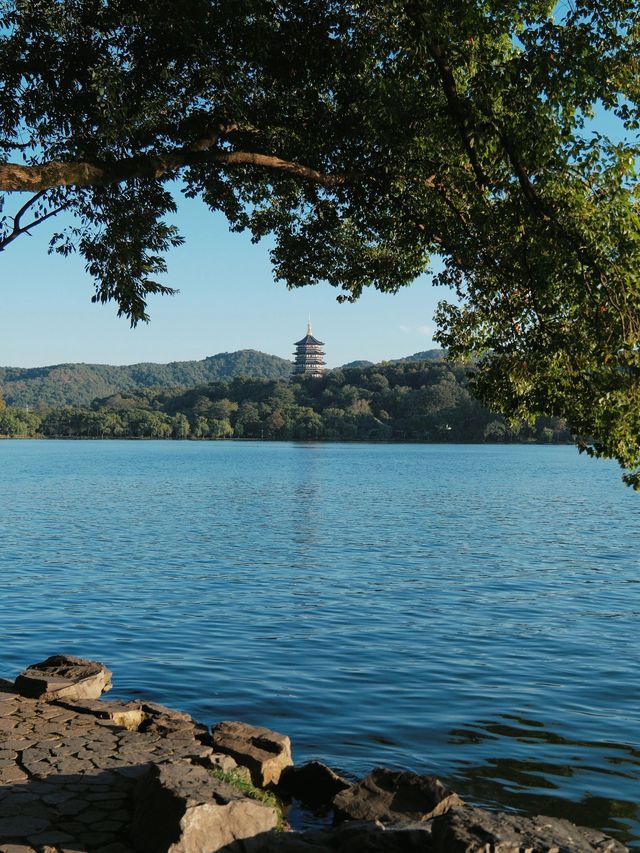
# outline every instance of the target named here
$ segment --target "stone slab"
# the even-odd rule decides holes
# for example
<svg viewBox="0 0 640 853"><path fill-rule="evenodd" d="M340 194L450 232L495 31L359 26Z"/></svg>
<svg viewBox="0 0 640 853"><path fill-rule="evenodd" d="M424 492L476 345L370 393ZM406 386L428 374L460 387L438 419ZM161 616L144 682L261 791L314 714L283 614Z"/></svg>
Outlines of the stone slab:
<svg viewBox="0 0 640 853"><path fill-rule="evenodd" d="M67 655L54 655L41 662L27 668L15 679L15 690L23 696L48 701L63 698L72 699L97 698L111 687L111 673L102 663Z"/></svg>

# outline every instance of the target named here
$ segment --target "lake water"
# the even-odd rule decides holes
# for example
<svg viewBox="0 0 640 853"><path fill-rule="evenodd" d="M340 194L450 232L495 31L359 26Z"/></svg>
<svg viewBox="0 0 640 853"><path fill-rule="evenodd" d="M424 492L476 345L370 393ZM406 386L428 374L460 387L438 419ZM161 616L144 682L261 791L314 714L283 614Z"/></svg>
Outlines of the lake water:
<svg viewBox="0 0 640 853"><path fill-rule="evenodd" d="M190 712L203 723L238 718L289 733L297 762L317 757L355 776L381 764L437 774L471 802L563 816L640 843L640 498L622 485L616 466L587 460L569 447L321 444L210 442L5 442L0 442L0 566L2 577L0 675L11 678L23 667L58 651L99 659L114 670L114 696L147 697Z"/></svg>

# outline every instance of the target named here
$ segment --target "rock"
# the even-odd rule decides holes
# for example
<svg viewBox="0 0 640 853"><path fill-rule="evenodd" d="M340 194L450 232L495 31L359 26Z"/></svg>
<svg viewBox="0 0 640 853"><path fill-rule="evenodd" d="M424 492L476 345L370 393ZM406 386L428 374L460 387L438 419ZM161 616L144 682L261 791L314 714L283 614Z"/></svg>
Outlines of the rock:
<svg viewBox="0 0 640 853"><path fill-rule="evenodd" d="M338 793L333 801L337 821L347 819L373 821L379 820L384 823L393 823L419 820L423 821L441 814L455 805L462 805L461 799L453 792L445 788L439 780L434 777L421 775L409 772L398 772L383 768L376 768L357 784Z"/></svg>
<svg viewBox="0 0 640 853"><path fill-rule="evenodd" d="M13 837L22 838L41 832L49 827L49 823L47 819L25 815L18 815L11 817L6 817L0 818L0 839L9 839Z"/></svg>
<svg viewBox="0 0 640 853"><path fill-rule="evenodd" d="M301 833L273 831L245 844L241 853L335 853L335 849L331 844L332 838L328 833L308 832ZM233 853L236 853L236 849L232 847Z"/></svg>
<svg viewBox="0 0 640 853"><path fill-rule="evenodd" d="M339 853L426 853L431 850L431 825L427 823L412 823L400 826L386 826L379 822L347 822L332 832L333 844L332 849Z"/></svg>
<svg viewBox="0 0 640 853"><path fill-rule="evenodd" d="M212 767L223 772L228 773L233 772L237 774L240 769L246 772L246 781L251 782L250 773L247 768L238 768L237 762L228 754L215 752L209 756L209 762Z"/></svg>
<svg viewBox="0 0 640 853"><path fill-rule="evenodd" d="M182 724L187 725L194 723L191 717L188 713L172 709L158 703L145 701L142 706L146 713L154 720L160 722L171 722L172 727L177 728Z"/></svg>
<svg viewBox="0 0 640 853"><path fill-rule="evenodd" d="M216 750L230 755L241 765L246 767L250 770L253 784L262 787L272 783L277 784L284 768L293 764L289 737L265 728L252 726L244 723L227 721L217 724L212 731L213 746Z"/></svg>
<svg viewBox="0 0 640 853"><path fill-rule="evenodd" d="M331 805L333 798L340 792L351 787L351 783L344 779L323 763L316 761L311 761L299 767L291 766L284 769L280 778L279 787L288 794L308 806L315 808Z"/></svg>
<svg viewBox="0 0 640 853"><path fill-rule="evenodd" d="M111 672L101 663L65 655L54 655L42 662L29 667L15 679L15 689L23 696L49 702L58 699L98 699L104 691L111 689Z"/></svg>
<svg viewBox="0 0 640 853"><path fill-rule="evenodd" d="M203 767L183 765L152 766L138 782L134 797L134 813L131 825L131 839L135 848L143 853L211 853L221 850L235 841L259 837L277 827L278 815L275 809L245 797L231 786L215 779Z"/></svg>
<svg viewBox="0 0 640 853"><path fill-rule="evenodd" d="M36 853L36 851L30 846L19 844L0 844L0 853Z"/></svg>
<svg viewBox="0 0 640 853"><path fill-rule="evenodd" d="M140 703L132 702L127 703L118 701L104 701L93 699L61 699L54 702L61 707L81 713L90 714L100 719L110 720L116 725L131 731L137 732L147 717Z"/></svg>
<svg viewBox="0 0 640 853"><path fill-rule="evenodd" d="M327 832L310 831L297 833L270 833L246 844L247 853L431 853L431 837L429 824L412 824L400 827L389 827L379 823L363 822L344 823L340 828Z"/></svg>
<svg viewBox="0 0 640 853"><path fill-rule="evenodd" d="M151 702L143 702L141 706L146 718L142 727L142 731L160 734L164 737L183 734L188 739L194 738L204 743L210 742L209 730L205 725L195 722L189 714L171 709L159 704Z"/></svg>
<svg viewBox="0 0 640 853"><path fill-rule="evenodd" d="M433 821L433 853L498 853L596 853L620 853L627 850L625 846L596 830L576 826L566 820L541 816L530 818L515 814L500 812L489 812L481 809L467 807L463 808L455 807Z"/></svg>

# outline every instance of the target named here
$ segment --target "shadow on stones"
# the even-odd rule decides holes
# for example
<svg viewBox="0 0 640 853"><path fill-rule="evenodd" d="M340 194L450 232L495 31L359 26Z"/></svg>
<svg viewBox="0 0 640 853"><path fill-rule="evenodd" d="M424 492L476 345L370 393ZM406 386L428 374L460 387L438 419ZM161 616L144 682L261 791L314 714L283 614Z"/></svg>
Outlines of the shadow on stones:
<svg viewBox="0 0 640 853"><path fill-rule="evenodd" d="M71 853L128 853L133 850L129 841L129 828L133 811L133 794L137 778L147 771L149 765L135 765L89 773L51 774L45 777L33 777L26 781L4 785L0 789L0 853L12 845L23 845L26 851L30 848L39 852L46 848Z"/></svg>

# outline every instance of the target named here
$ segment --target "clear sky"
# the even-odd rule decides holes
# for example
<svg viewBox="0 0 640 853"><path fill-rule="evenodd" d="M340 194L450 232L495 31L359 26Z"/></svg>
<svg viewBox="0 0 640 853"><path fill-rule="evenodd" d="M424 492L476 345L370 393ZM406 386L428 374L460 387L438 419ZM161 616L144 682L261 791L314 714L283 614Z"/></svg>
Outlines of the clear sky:
<svg viewBox="0 0 640 853"><path fill-rule="evenodd" d="M253 246L247 234L230 234L224 217L212 214L198 201L181 200L177 222L187 242L167 255L169 271L165 282L181 290L175 297L152 297L149 304L152 322L130 329L127 319L117 319L115 303L100 307L89 302L94 288L80 257L47 256L48 237L58 227L56 222L40 225L30 237L25 234L0 254L1 309L0 316L0 365L27 368L69 362L127 364L144 361L161 362L200 359L220 352L251 348L290 359L294 342L304 335L309 313L315 334L324 342L330 368L357 359L376 361L397 358L433 347L433 313L437 302L449 294L432 286L426 275L395 296L369 290L356 304L336 303L337 290L325 284L291 291L273 281L266 242ZM27 199L22 194L8 197L4 212L9 215Z"/></svg>

